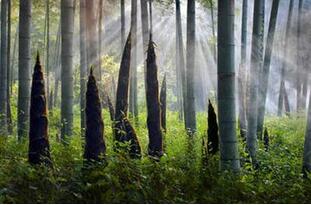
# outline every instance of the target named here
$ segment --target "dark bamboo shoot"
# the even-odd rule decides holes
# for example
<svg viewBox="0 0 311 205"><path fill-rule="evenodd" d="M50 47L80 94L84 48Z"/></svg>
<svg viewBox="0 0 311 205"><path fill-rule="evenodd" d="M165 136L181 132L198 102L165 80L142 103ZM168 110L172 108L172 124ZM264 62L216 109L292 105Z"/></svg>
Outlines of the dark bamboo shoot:
<svg viewBox="0 0 311 205"><path fill-rule="evenodd" d="M115 112L115 126L114 132L115 140L122 143L129 142L130 146L129 152L131 157L135 158L139 158L141 155L141 150L138 139L136 133L134 129L130 123L127 118L128 104L128 99L130 72L131 50L131 33L129 33L123 53L122 58L119 74L118 84L117 89L116 103Z"/></svg>
<svg viewBox="0 0 311 205"><path fill-rule="evenodd" d="M212 104L209 99L208 112L208 154L209 154L213 155L217 153L219 149L219 139L218 128L217 117L214 108Z"/></svg>
<svg viewBox="0 0 311 205"><path fill-rule="evenodd" d="M31 94L30 115L30 120L29 143L29 151L28 155L30 164L44 164L51 165L49 146L48 131L48 123L46 102L46 98L44 81L42 69L40 62L39 55L38 53L34 70L32 84Z"/></svg>
<svg viewBox="0 0 311 205"><path fill-rule="evenodd" d="M87 84L86 99L86 108L85 110L86 122L85 141L86 139L84 154L84 158L88 161L98 161L102 160L106 152L106 148L104 138L104 124L102 119L101 108L101 103L95 78L93 74L93 70L92 67Z"/></svg>
<svg viewBox="0 0 311 205"><path fill-rule="evenodd" d="M161 119L160 108L159 95L158 72L158 68L156 62L156 58L154 44L150 37L149 46L148 44L147 65L146 77L147 79L147 94L146 92L147 100L147 112L148 116L147 119L147 123L149 135L149 140L148 153L151 157L155 157L157 158L163 155L162 135L161 126Z"/></svg>

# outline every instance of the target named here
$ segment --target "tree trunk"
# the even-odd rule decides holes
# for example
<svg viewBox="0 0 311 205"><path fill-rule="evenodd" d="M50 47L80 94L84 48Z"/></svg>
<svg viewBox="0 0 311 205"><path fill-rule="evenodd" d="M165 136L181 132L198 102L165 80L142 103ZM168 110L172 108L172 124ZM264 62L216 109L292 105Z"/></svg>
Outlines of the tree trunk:
<svg viewBox="0 0 311 205"><path fill-rule="evenodd" d="M177 93L179 109L180 114L179 115L181 120L184 116L185 124L185 128L187 124L186 122L187 118L185 117L187 112L186 111L186 77L185 72L184 51L183 38L182 27L181 16L180 5L180 1L176 0L176 67L177 85L178 95Z"/></svg>
<svg viewBox="0 0 311 205"><path fill-rule="evenodd" d="M285 86L284 88L284 102L285 112L287 116L290 116L290 106L289 99Z"/></svg>
<svg viewBox="0 0 311 205"><path fill-rule="evenodd" d="M150 22L149 29L149 33L152 35L149 37L152 37L153 29L153 18L152 5L152 1L154 0L149 0L149 18L150 16L149 21ZM148 49L149 47L149 40L148 42Z"/></svg>
<svg viewBox="0 0 311 205"><path fill-rule="evenodd" d="M131 48L131 32L127 39L126 43L122 57L119 74L116 99L115 116L114 118L115 122L115 126L114 133L116 141L123 143L128 141L130 144L130 156L134 158L139 158L141 155L141 150L137 136L135 131L131 125L127 118L128 104L128 99L130 75Z"/></svg>
<svg viewBox="0 0 311 205"><path fill-rule="evenodd" d="M279 4L280 0L273 0L272 8L270 16L269 28L266 43L263 68L262 75L260 76L261 86L259 87L258 104L258 115L257 128L257 132L259 136L259 138L262 138L264 121L265 111L265 107L267 95L269 80L269 78L271 59L275 32L277 19Z"/></svg>
<svg viewBox="0 0 311 205"><path fill-rule="evenodd" d="M99 0L99 9L98 7L99 12L98 17L99 15L98 22L98 63L100 75L100 81L98 83L100 88L101 88L102 72L102 63L101 59L102 55L102 31L103 15L103 0Z"/></svg>
<svg viewBox="0 0 311 205"><path fill-rule="evenodd" d="M143 47L144 65L144 77L145 93L146 91L147 84L146 79L146 64L145 60L147 56L146 53L148 46L149 30L149 26L148 5L147 0L140 0L141 6L141 14L142 32Z"/></svg>
<svg viewBox="0 0 311 205"><path fill-rule="evenodd" d="M50 1L48 0L46 0L46 34L46 66L45 64L46 76L47 83L46 85L47 95L47 99L49 98L50 88L50 74L49 76L50 70L50 36L50 13L49 15L50 7Z"/></svg>
<svg viewBox="0 0 311 205"><path fill-rule="evenodd" d="M156 62L156 57L154 47L154 42L152 42L152 35L151 33L148 47L147 64L147 94L146 92L147 100L147 122L149 137L148 154L156 159L160 158L163 154L163 138L161 128L161 113L159 99L158 71L158 68Z"/></svg>
<svg viewBox="0 0 311 205"><path fill-rule="evenodd" d="M210 0L210 5L211 15L212 31L213 39L216 39L215 27L214 14L214 5L213 0ZM213 56L216 63L217 59L217 46L215 42L213 42L213 52L214 56Z"/></svg>
<svg viewBox="0 0 311 205"><path fill-rule="evenodd" d="M284 86L284 81L281 80L281 83L279 91L278 106L278 116L281 116L282 114L283 107L284 101L284 90L285 84ZM282 73L281 75L283 75Z"/></svg>
<svg viewBox="0 0 311 205"><path fill-rule="evenodd" d="M305 61L305 59L302 59L302 62L301 62L304 69L303 70L304 73L302 81L303 81L302 90L302 94L301 98L302 104L301 106L304 111L306 109L307 97L308 93L308 89L309 79L307 74L308 72L308 66L306 66ZM303 9L303 0L300 0L299 3L299 26L301 31L302 29L302 17L305 16L305 13ZM301 37L303 38L299 38L299 45L302 47L299 47L299 51L303 52L302 50L303 46L304 48L303 43L306 38L307 37ZM301 35L301 32L300 33ZM300 57L300 54L299 55Z"/></svg>
<svg viewBox="0 0 311 205"><path fill-rule="evenodd" d="M160 97L161 114L161 126L165 133L167 131L166 122L166 116L167 102L166 104L167 98L166 100L167 96L167 89L166 78L166 74L163 79L161 88Z"/></svg>
<svg viewBox="0 0 311 205"><path fill-rule="evenodd" d="M61 0L61 119L62 125L61 136L65 143L66 141L66 137L72 136L73 116L73 40L74 18L74 7L73 0Z"/></svg>
<svg viewBox="0 0 311 205"><path fill-rule="evenodd" d="M249 101L250 97L250 72L246 72L246 76L245 89L245 105L246 119L247 121L247 117L249 114L249 105L250 99ZM247 138L247 129L246 131L246 136ZM246 140L246 138L244 139Z"/></svg>
<svg viewBox="0 0 311 205"><path fill-rule="evenodd" d="M59 87L60 77L56 75L56 77L54 86L55 92L54 90L54 95L53 100L54 98L53 107L57 107L58 103L59 89Z"/></svg>
<svg viewBox="0 0 311 205"><path fill-rule="evenodd" d="M251 58L250 79L250 96L248 106L249 111L248 114L248 119L247 142L247 146L250 156L252 160L253 167L256 169L258 167L258 163L256 158L257 146L257 120L258 108L257 104L258 94L258 82L259 84L258 76L261 76L262 71L261 70L262 66L263 54L264 27L264 18L265 0L255 0L253 22L252 48Z"/></svg>
<svg viewBox="0 0 311 205"><path fill-rule="evenodd" d="M111 91L112 92L111 97L112 102L114 102L115 104L116 100L116 86L117 88L114 76L112 76L112 80Z"/></svg>
<svg viewBox="0 0 311 205"><path fill-rule="evenodd" d="M49 94L48 103L48 107L52 108L53 106L53 91L52 88Z"/></svg>
<svg viewBox="0 0 311 205"><path fill-rule="evenodd" d="M194 86L194 81L195 59L195 7L195 0L188 0L187 13L187 59L186 63L187 65L186 75L187 79L186 78L187 90L187 98L186 102L187 102L186 110L187 112L186 116L187 118L186 123L186 128L191 136L196 130L196 112L195 107Z"/></svg>
<svg viewBox="0 0 311 205"><path fill-rule="evenodd" d="M96 1L94 0L87 0L86 3L86 14L87 22L86 20L87 30L87 58L88 64L87 62L88 67L93 67L95 76L97 81L100 81L100 78L101 80L98 58L99 60L98 53L98 42L97 44L98 38L98 34L96 26L96 9L95 5Z"/></svg>
<svg viewBox="0 0 311 205"><path fill-rule="evenodd" d="M244 139L246 138L247 131L246 112L245 98L246 90L246 83L242 83L245 82L246 77L245 72L246 74L246 65L247 45L247 24L248 6L248 2L247 0L243 0L242 24L242 29L241 34L242 32L241 39L241 63L239 69L238 79L239 109L239 122L240 134L243 140Z"/></svg>
<svg viewBox="0 0 311 205"><path fill-rule="evenodd" d="M311 170L311 94L309 97L309 101L308 116L306 128L305 135L304 147L303 162L303 170L305 173L306 174L310 172Z"/></svg>
<svg viewBox="0 0 311 205"><path fill-rule="evenodd" d="M147 0L140 0L141 6L141 14L142 32L143 46L144 46L143 50L144 54L145 54L148 47L149 30L149 26L148 5Z"/></svg>
<svg viewBox="0 0 311 205"><path fill-rule="evenodd" d="M306 109L306 105L307 101L306 103L308 91L308 80L309 82L308 78L308 75L304 75L303 78L302 94L302 108L305 109Z"/></svg>
<svg viewBox="0 0 311 205"><path fill-rule="evenodd" d="M31 59L31 17L32 19L31 12L31 8L32 0L26 0L24 1L20 1L20 5L19 28L19 57L18 70L19 68L18 77L19 81L18 82L18 123L17 127L18 131L18 136L19 140L27 136L28 132L29 114L30 93Z"/></svg>
<svg viewBox="0 0 311 205"><path fill-rule="evenodd" d="M91 70L88 81L87 85L86 98L86 110L85 108L86 123L85 140L86 140L84 152L84 158L88 161L101 161L104 156L106 151L106 147L104 139L104 124L102 118L101 102L99 96L98 90L95 78L93 74L92 67Z"/></svg>
<svg viewBox="0 0 311 205"><path fill-rule="evenodd" d="M10 93L12 84L11 86L11 0L8 0L8 25L7 44L7 118L8 130L9 134L12 134L13 130L12 125L12 120L11 105L10 98L11 94Z"/></svg>
<svg viewBox="0 0 311 205"><path fill-rule="evenodd" d="M146 56L145 54L148 47L149 30L149 26L148 19L149 21L148 12L148 6L147 1L149 0L141 0L141 16L142 30L143 48L144 56Z"/></svg>
<svg viewBox="0 0 311 205"><path fill-rule="evenodd" d="M303 0L299 0L298 7L298 18L297 37L297 81L297 112L301 111L305 109L303 101L304 101L303 90L304 73L304 67L301 61L303 61L301 57L302 56L303 44L302 38L303 38L301 34L302 28L302 12Z"/></svg>
<svg viewBox="0 0 311 205"><path fill-rule="evenodd" d="M12 86L14 82L15 78L15 71L14 73L15 69L13 68L19 67L16 64L16 58L17 48L17 44L19 32L19 23L17 23L17 25L14 39L13 48L12 57L12 61L10 71L11 69L11 76L10 74L11 80L10 78L11 83L10 83L11 85L11 89L10 91L12 94L13 90L13 86Z"/></svg>
<svg viewBox="0 0 311 205"><path fill-rule="evenodd" d="M220 143L220 166L222 170L230 169L236 171L240 170L240 164L237 139L236 134L236 125L235 102L235 80L234 51L234 16L235 1L231 0L223 1L225 0L218 0L218 113Z"/></svg>
<svg viewBox="0 0 311 205"><path fill-rule="evenodd" d="M302 79L300 75L299 64L299 62L297 62L296 79L296 91L297 89L296 94L296 110L297 114L301 109L302 89Z"/></svg>
<svg viewBox="0 0 311 205"><path fill-rule="evenodd" d="M29 162L32 164L44 164L49 165L52 163L50 157L48 133L48 122L46 100L46 95L45 90L44 79L39 57L39 53L38 52L36 63L34 70L32 84L31 93L30 116L29 144Z"/></svg>
<svg viewBox="0 0 311 205"><path fill-rule="evenodd" d="M284 94L285 88L285 77L286 65L287 67L286 62L283 62L281 74L281 80L279 93L278 110L278 116L282 116L282 112L284 103L285 92ZM286 44L285 42L284 55L284 59L287 59L289 50L288 47L288 46L290 42L290 31L292 18L292 14L294 1L292 0L290 0L289 11L287 21L286 31L285 38Z"/></svg>
<svg viewBox="0 0 311 205"><path fill-rule="evenodd" d="M131 51L131 66L130 85L130 99L129 103L130 109L130 113L134 116L137 121L138 117L138 113L137 96L137 0L131 0L131 9L132 7L131 14L131 41L132 48Z"/></svg>
<svg viewBox="0 0 311 205"><path fill-rule="evenodd" d="M0 135L2 136L6 136L8 132L7 119L7 101L8 103L7 97L8 99L7 92L7 28L8 24L7 23L8 15L7 9L8 11L8 0L2 0L1 3L1 48L0 69L0 120Z"/></svg>
<svg viewBox="0 0 311 205"><path fill-rule="evenodd" d="M123 48L125 43L125 4L124 0L120 0L121 8L121 48Z"/></svg>
<svg viewBox="0 0 311 205"><path fill-rule="evenodd" d="M61 44L60 39L61 31L60 33L61 27L61 22L60 20L57 35L57 36L55 48L55 58L54 62L55 72L55 77L54 86L53 107L56 107L58 100L58 91L60 76L60 49Z"/></svg>
<svg viewBox="0 0 311 205"><path fill-rule="evenodd" d="M86 43L86 0L81 0L80 3L80 107L81 127L81 133L85 133L84 132L86 126L85 117L85 108L86 104L85 99L86 88L87 68L87 64Z"/></svg>
<svg viewBox="0 0 311 205"><path fill-rule="evenodd" d="M112 124L114 124L115 111L114 108L113 104L108 94L106 95L108 107L111 121L112 121ZM114 129L114 125L112 125L112 129Z"/></svg>

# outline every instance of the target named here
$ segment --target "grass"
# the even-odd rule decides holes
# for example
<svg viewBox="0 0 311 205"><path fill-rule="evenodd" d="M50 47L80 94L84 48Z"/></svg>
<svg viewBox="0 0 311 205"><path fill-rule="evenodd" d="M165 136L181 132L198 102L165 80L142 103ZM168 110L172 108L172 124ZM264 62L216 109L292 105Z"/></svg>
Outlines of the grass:
<svg viewBox="0 0 311 205"><path fill-rule="evenodd" d="M253 171L244 151L243 140L239 146L243 166L239 175L219 171L219 155L209 158L208 165L201 165L201 138L206 137L207 121L204 113L198 113L198 133L192 140L187 137L183 128L183 124L179 121L176 113L168 112L168 129L165 139L165 155L160 162L153 162L146 155L148 140L148 133L146 127L146 117L143 113L139 119L139 123L135 125L143 151L143 160L132 160L123 154L115 154L112 149L113 143L111 125L107 111L104 109L105 129L105 137L107 148L107 164L99 164L90 168L83 168L83 152L80 135L78 108L75 106L75 114L74 133L69 146L64 146L56 140L59 132L59 110L53 110L49 117L51 152L53 163L53 168L37 167L30 166L27 161L27 150L28 142L17 143L15 135L0 139L0 203L311 203L311 184L309 180L303 179L301 173L305 122L304 118L281 118L269 117L266 124L271 136L269 152L265 152L262 143L259 144L258 158L260 162L260 170ZM14 112L12 118L17 118Z"/></svg>

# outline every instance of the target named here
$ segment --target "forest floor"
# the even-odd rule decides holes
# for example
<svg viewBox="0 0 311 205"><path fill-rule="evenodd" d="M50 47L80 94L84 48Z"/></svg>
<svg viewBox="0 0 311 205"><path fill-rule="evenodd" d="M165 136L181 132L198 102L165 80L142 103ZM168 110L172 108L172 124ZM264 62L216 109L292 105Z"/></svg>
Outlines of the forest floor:
<svg viewBox="0 0 311 205"><path fill-rule="evenodd" d="M50 114L50 139L53 168L39 167L30 166L27 161L28 141L18 143L15 136L4 137L0 138L0 203L311 203L311 180L303 178L301 173L305 124L305 118L289 117L282 118L268 117L266 124L270 134L270 149L266 153L260 140L259 145L258 158L260 162L259 170L253 171L247 159L247 155L244 150L245 146L241 138L239 147L242 161L242 170L238 175L219 171L219 154L209 159L207 165L202 165L202 137L206 137L207 122L206 115L202 113L198 115L198 133L192 140L185 134L182 123L178 121L176 113L168 112L168 129L165 139L165 154L160 162L154 162L146 156L148 137L146 126L146 117L143 113L139 119L139 124L135 126L139 137L144 156L141 160L130 160L126 155L114 153L112 149L113 142L111 124L108 113L104 110L105 128L105 136L107 147L107 164L99 164L95 167L83 169L83 152L80 135L79 120L75 120L74 136L69 146L65 146L57 140L57 133L59 129L59 110L53 110ZM79 119L79 109L75 106L75 119Z"/></svg>

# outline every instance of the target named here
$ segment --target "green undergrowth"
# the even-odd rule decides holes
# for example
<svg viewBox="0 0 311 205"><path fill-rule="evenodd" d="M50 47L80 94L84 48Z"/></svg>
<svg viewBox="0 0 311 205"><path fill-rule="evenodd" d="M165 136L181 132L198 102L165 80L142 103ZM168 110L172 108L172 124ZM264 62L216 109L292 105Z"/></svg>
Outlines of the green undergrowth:
<svg viewBox="0 0 311 205"><path fill-rule="evenodd" d="M301 173L305 122L305 118L282 118L268 117L266 124L270 135L270 147L268 152L264 151L263 143L259 141L258 158L260 162L260 170L253 170L247 157L243 140L239 136L242 167L240 174L219 171L219 154L209 158L206 165L201 164L202 146L202 137L206 137L207 121L205 113L198 113L198 132L194 138L190 138L186 135L182 124L178 119L178 115L172 112L168 112L168 130L165 136L165 154L160 162L154 162L147 157L148 133L146 127L146 114L140 114L138 122L132 122L138 134L144 157L140 160L129 159L125 153L115 154L112 149L113 142L111 124L108 113L104 109L105 133L105 139L107 147L106 162L89 167L83 166L83 152L80 134L78 108L75 107L74 135L70 140L70 145L64 146L59 139L59 125L60 110L52 110L50 114L49 131L50 135L51 153L53 164L52 168L30 166L27 161L27 153L28 143L26 139L22 142L18 143L14 134L5 138L0 138L0 203L311 203L311 182L307 179L303 179Z"/></svg>

